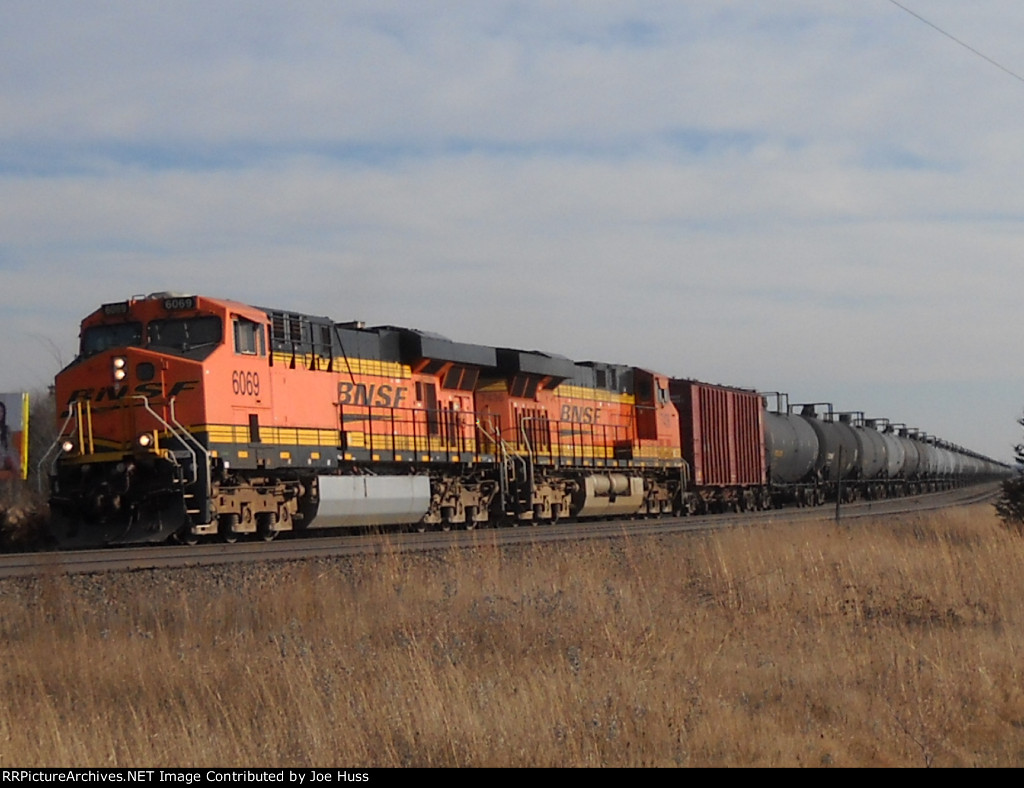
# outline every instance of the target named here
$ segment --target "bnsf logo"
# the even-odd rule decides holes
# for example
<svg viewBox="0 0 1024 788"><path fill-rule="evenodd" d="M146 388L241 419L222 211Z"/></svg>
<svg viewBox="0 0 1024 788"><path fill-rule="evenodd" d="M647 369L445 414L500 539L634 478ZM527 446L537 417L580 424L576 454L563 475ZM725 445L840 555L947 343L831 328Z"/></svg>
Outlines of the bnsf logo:
<svg viewBox="0 0 1024 788"><path fill-rule="evenodd" d="M587 406L583 407L566 404L561 407L561 421L578 423L591 425L598 424L601 411L600 407L593 407Z"/></svg>
<svg viewBox="0 0 1024 788"><path fill-rule="evenodd" d="M82 400L86 400L97 403L122 400L127 397L137 395L152 398L157 398L163 396L162 384L156 382L139 384L133 390L126 387L120 388L113 386L79 389L72 391L67 400L68 404ZM200 380L187 380L176 382L167 394L168 398L174 397L183 392L198 389Z"/></svg>
<svg viewBox="0 0 1024 788"><path fill-rule="evenodd" d="M386 384L367 384L348 382L339 382L338 387L338 402L342 405L354 405L384 407L400 407L408 398L408 388Z"/></svg>

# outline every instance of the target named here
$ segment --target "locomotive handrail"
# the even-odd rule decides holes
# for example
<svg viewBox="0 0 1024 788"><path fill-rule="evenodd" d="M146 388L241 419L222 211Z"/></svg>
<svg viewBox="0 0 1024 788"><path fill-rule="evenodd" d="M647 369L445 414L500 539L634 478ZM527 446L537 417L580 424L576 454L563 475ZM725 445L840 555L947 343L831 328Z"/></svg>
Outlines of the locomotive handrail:
<svg viewBox="0 0 1024 788"><path fill-rule="evenodd" d="M182 427L180 428L189 438L183 437L178 432L172 425L155 411L150 405L147 397L143 395L132 395L132 399L141 400L145 410L167 429L168 433L172 435L178 439L191 456L193 477L190 483L194 484L198 479L198 471L197 458L196 454L189 445L188 439L193 437ZM169 402L170 407L173 411L173 397ZM178 464L176 458L174 458L175 464Z"/></svg>
<svg viewBox="0 0 1024 788"><path fill-rule="evenodd" d="M208 495L212 492L212 483L209 472L209 452L194 435L177 420L175 405L177 399L173 397L168 400L170 420L178 427L181 433L179 440L184 439L191 442L199 451L203 456L207 468L206 481L206 491ZM196 456L193 452L193 484L198 480L198 469L196 460Z"/></svg>
<svg viewBox="0 0 1024 788"><path fill-rule="evenodd" d="M523 465L524 473L528 471L527 463L518 451L507 442L502 436L499 429L492 424L490 432L485 424L478 418L475 425L501 450L502 466L517 460ZM508 484L507 473L502 473L499 478L500 484L501 507L503 512L507 510Z"/></svg>
<svg viewBox="0 0 1024 788"><path fill-rule="evenodd" d="M401 444L412 452L428 452L441 451L450 455L454 454L480 456L481 450L477 436L466 432L474 424L479 425L475 411L458 409L381 406L364 403L337 403L341 431L344 436L354 432L344 428L346 415L357 422L366 422L363 429L365 449L375 448L395 454L402 450Z"/></svg>
<svg viewBox="0 0 1024 788"><path fill-rule="evenodd" d="M504 453L518 458L523 462L521 453L512 446L501 434L498 428L491 423L490 429L478 418L475 423L478 428L484 433L486 437L500 447Z"/></svg>
<svg viewBox="0 0 1024 788"><path fill-rule="evenodd" d="M57 437L43 455L37 465L37 487L40 492L43 492L42 485L42 468L47 459L54 450L66 439L70 439L70 435L66 438L64 434L65 430L72 419L74 412L69 405L67 417L57 433ZM58 452L51 463L48 476L55 474L56 468L56 464L61 454Z"/></svg>
<svg viewBox="0 0 1024 788"><path fill-rule="evenodd" d="M528 463L525 468L527 476L528 486L528 493L532 504L535 485L533 449L528 431L525 426L527 421L541 421L540 417L532 416L523 416L520 420L520 433L527 450L527 455Z"/></svg>

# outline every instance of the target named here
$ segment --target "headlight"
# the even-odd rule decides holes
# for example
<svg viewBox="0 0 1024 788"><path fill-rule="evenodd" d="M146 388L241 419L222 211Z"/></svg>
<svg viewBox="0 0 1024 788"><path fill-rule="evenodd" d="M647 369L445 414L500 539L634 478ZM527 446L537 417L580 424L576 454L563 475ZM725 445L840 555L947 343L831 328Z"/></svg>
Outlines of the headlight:
<svg viewBox="0 0 1024 788"><path fill-rule="evenodd" d="M62 451L66 454L69 454L74 451L75 447L75 443L70 440L66 440L62 442L61 447Z"/></svg>
<svg viewBox="0 0 1024 788"><path fill-rule="evenodd" d="M141 433L136 440L138 446L143 449L149 449L154 443L154 437L152 433Z"/></svg>
<svg viewBox="0 0 1024 788"><path fill-rule="evenodd" d="M124 357L114 357L112 361L113 373L113 377L115 381L121 381L125 379L127 375L127 359Z"/></svg>

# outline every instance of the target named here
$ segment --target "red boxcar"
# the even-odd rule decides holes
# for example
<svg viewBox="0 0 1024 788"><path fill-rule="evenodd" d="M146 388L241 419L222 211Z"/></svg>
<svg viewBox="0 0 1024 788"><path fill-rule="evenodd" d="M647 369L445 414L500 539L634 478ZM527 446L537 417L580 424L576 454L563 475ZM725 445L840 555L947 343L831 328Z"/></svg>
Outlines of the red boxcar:
<svg viewBox="0 0 1024 788"><path fill-rule="evenodd" d="M767 505L764 441L764 408L762 399L758 392L695 381L674 379L670 384L671 397L679 413L682 455L690 467L691 487L697 491L691 498L690 508L753 508Z"/></svg>

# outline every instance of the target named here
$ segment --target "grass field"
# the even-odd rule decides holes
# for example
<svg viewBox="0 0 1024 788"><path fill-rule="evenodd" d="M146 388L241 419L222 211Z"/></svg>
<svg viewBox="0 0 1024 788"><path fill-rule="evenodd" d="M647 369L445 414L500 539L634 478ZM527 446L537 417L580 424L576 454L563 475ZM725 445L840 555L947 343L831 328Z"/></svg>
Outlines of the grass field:
<svg viewBox="0 0 1024 788"><path fill-rule="evenodd" d="M947 513L845 526L779 524L698 537L638 538L573 545L457 551L445 555L74 577L53 576L0 584L0 638L4 669L0 708L0 766L325 766L506 767L549 766L1024 766L1024 540L1004 530L988 505Z"/></svg>

